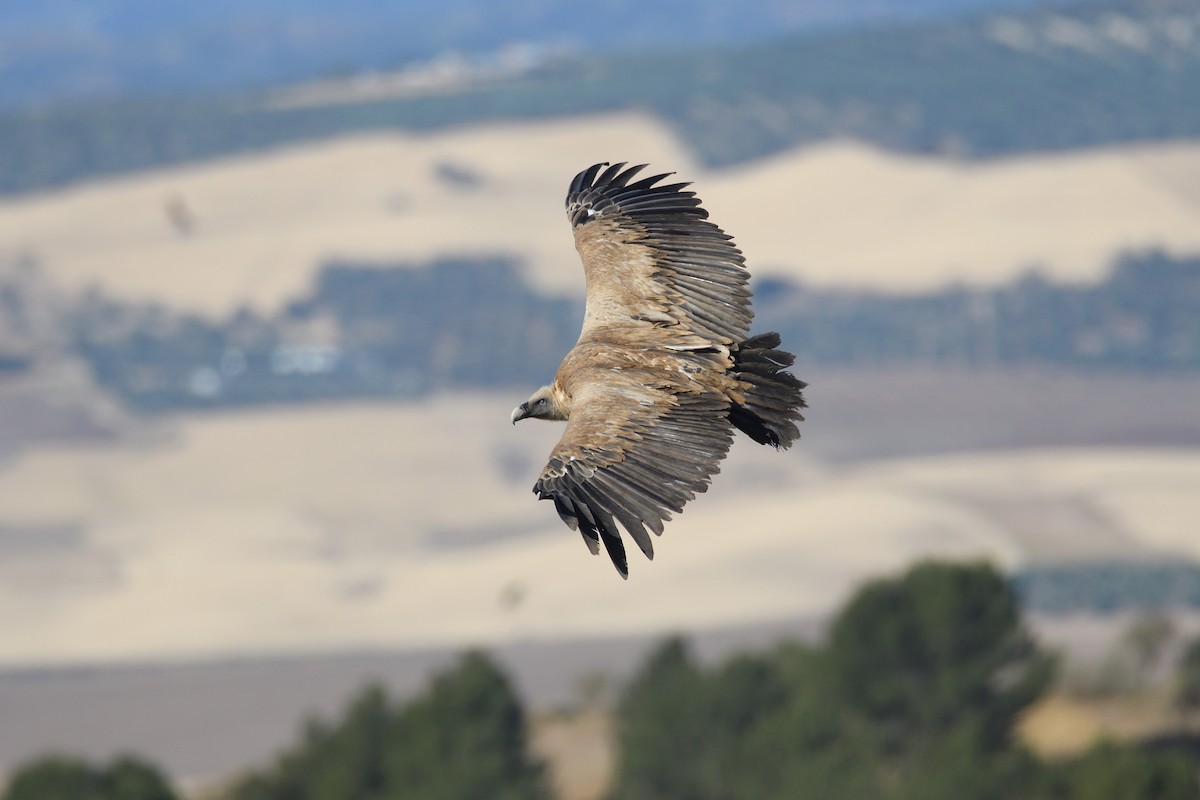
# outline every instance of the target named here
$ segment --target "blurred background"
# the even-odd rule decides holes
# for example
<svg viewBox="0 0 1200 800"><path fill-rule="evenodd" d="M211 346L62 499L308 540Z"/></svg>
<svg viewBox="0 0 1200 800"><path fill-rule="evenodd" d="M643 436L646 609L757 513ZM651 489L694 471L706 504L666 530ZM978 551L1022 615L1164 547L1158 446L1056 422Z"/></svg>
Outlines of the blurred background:
<svg viewBox="0 0 1200 800"><path fill-rule="evenodd" d="M1200 671L1200 304L1200 4L1192 0L692 0L505 0L155 2L151 0L9 0L0 6L0 780L13 779L5 798L356 797L1195 797ZM692 182L715 222L734 235L754 274L756 330L779 330L811 389L802 441L784 454L739 441L714 485L667 528L652 564L634 554L627 584L528 492L562 428L508 422L509 411L549 378L580 330L583 277L560 203L575 172L603 160L643 162ZM448 752L442 776L507 764L469 784L420 788Z"/></svg>

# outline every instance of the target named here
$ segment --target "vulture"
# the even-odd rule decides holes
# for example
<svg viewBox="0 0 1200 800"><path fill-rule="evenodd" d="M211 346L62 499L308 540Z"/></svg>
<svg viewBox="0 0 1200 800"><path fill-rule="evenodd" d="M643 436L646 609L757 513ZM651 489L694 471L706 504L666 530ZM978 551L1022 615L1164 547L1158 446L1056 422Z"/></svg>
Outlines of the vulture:
<svg viewBox="0 0 1200 800"><path fill-rule="evenodd" d="M629 577L621 527L651 560L654 534L697 493L705 491L738 430L757 443L787 449L799 436L804 383L786 370L794 361L775 332L749 336L752 313L743 254L708 215L688 183L663 183L673 172L635 180L646 165L604 162L582 171L571 182L565 204L586 281L586 304L580 337L559 366L554 379L511 412L513 424L527 417L568 423L532 491L541 499L550 499L568 527L579 532L594 556L602 545L622 578Z"/></svg>

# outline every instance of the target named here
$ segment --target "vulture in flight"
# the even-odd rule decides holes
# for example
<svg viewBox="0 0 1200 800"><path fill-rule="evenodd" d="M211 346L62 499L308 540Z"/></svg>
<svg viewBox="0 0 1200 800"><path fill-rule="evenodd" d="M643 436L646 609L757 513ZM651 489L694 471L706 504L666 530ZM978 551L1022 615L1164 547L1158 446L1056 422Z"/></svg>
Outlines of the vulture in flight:
<svg viewBox="0 0 1200 800"><path fill-rule="evenodd" d="M787 449L799 436L804 383L786 371L795 357L781 349L777 332L749 336L752 313L744 257L728 235L711 222L688 183L660 183L672 173L634 180L645 166L601 163L580 172L571 182L565 204L586 278L586 307L580 338L563 360L552 383L540 389L511 413L513 424L526 417L568 422L533 490L540 499L551 499L565 524L580 532L593 555L603 546L623 579L629 568L619 528L623 528L648 558L653 558L653 534L662 534L664 523L698 492L704 492L731 444L735 428L759 443Z"/></svg>

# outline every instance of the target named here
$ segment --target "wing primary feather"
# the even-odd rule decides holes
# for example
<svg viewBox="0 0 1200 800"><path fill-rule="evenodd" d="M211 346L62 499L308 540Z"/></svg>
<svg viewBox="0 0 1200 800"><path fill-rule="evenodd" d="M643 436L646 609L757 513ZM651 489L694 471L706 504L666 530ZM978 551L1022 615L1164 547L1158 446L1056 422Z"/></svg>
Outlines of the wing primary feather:
<svg viewBox="0 0 1200 800"><path fill-rule="evenodd" d="M619 162L611 165L592 182L591 187L598 187L613 184L615 179L621 174L621 170L625 167L627 162ZM625 184L622 182L615 185L621 186ZM639 169L635 167L634 170Z"/></svg>
<svg viewBox="0 0 1200 800"><path fill-rule="evenodd" d="M648 164L639 164L630 167L626 170L618 175L614 176L611 180L605 181L603 178L598 181L598 185L605 184L620 188L627 188L627 183L645 168Z"/></svg>
<svg viewBox="0 0 1200 800"><path fill-rule="evenodd" d="M579 173L572 182L568 196L567 204L580 192L587 188L591 187L596 176L602 168L609 166L609 162L600 162Z"/></svg>
<svg viewBox="0 0 1200 800"><path fill-rule="evenodd" d="M623 212L628 213L636 219L642 213L660 211L671 211L675 214L687 214L703 220L708 214L701 208L699 200L685 193L676 195L664 195L652 194L640 197L635 200L628 200L618 197L614 197L614 202L619 202Z"/></svg>
<svg viewBox="0 0 1200 800"><path fill-rule="evenodd" d="M660 181L675 174L672 172L667 172L643 178L635 183L626 185L626 193L635 193L650 190L657 192L668 193L676 193L683 188L691 184L688 183L680 183L658 186L654 185ZM639 169L643 167L647 165L642 165Z"/></svg>
<svg viewBox="0 0 1200 800"><path fill-rule="evenodd" d="M623 580L628 580L628 566L626 553L622 541L617 537L604 537L602 541L614 566Z"/></svg>
<svg viewBox="0 0 1200 800"><path fill-rule="evenodd" d="M653 559L653 546L652 541L638 519L623 507L629 502L614 496L600 482L593 481L584 487L596 505L602 506L612 514L630 534L639 547L648 559Z"/></svg>
<svg viewBox="0 0 1200 800"><path fill-rule="evenodd" d="M589 550L596 556L599 551L599 544L602 538L602 533L590 508L583 502L574 505L578 511L579 529Z"/></svg>
<svg viewBox="0 0 1200 800"><path fill-rule="evenodd" d="M584 542L592 555L599 555L600 544L599 540L593 531L581 528L580 531Z"/></svg>
<svg viewBox="0 0 1200 800"><path fill-rule="evenodd" d="M626 553L622 540L616 531L611 516L599 509L595 509L601 540L614 566L623 579L628 579L628 565Z"/></svg>
<svg viewBox="0 0 1200 800"><path fill-rule="evenodd" d="M556 492L551 492L549 497L552 497L556 510L563 521L572 530L577 530L579 525L579 519L573 504L571 500L560 493Z"/></svg>

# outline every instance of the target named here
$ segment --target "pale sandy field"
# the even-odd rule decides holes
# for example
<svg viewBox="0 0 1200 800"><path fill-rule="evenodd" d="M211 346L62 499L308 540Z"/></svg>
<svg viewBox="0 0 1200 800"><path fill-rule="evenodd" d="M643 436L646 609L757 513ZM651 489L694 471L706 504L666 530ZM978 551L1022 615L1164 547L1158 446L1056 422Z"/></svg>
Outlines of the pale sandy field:
<svg viewBox="0 0 1200 800"><path fill-rule="evenodd" d="M112 291L218 314L242 304L270 308L303 291L320 263L331 258L419 261L446 254L509 254L526 262L538 283L553 291L580 291L580 273L560 207L568 181L581 168L600 160L644 161L694 182L716 222L735 235L757 274L788 275L813 282L914 289L952 280L981 283L1002 282L1035 265L1064 280L1098 278L1118 252L1156 245L1179 253L1200 253L1200 144L1143 145L981 162L960 162L890 154L848 141L795 150L751 165L715 171L699 167L672 133L650 116L629 113L549 122L499 124L426 135L368 135L132 175L0 202L0 258L32 254L60 284L73 288L100 282ZM180 201L196 223L192 234L180 235L169 222L166 207ZM479 179L473 188L438 179L439 167L448 165Z"/></svg>
<svg viewBox="0 0 1200 800"><path fill-rule="evenodd" d="M833 463L815 458L803 445L785 454L740 441L712 489L669 525L652 564L633 552L628 584L560 523L549 504L537 502L529 489L559 429L548 423L507 424L511 396L441 397L417 406L356 405L175 418L136 442L46 446L27 451L0 474L0 521L6 531L31 531L0 562L0 665L172 659L354 648L420 647L718 628L824 615L866 578L896 571L921 557L987 558L1006 568L1032 561L1168 555L1200 560L1200 541L1191 522L1200 516L1200 448L1023 448Z"/></svg>

